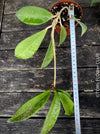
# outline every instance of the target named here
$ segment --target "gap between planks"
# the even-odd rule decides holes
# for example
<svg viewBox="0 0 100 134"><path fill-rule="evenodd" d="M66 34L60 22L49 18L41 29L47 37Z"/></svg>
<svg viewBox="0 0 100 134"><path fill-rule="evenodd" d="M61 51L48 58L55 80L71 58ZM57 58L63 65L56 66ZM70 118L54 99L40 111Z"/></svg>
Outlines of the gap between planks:
<svg viewBox="0 0 100 134"><path fill-rule="evenodd" d="M1 15L1 19L0 32L0 38L1 36L2 31L2 27L4 15L5 1L7 0L2 0L2 10Z"/></svg>
<svg viewBox="0 0 100 134"><path fill-rule="evenodd" d="M55 68L52 67L50 68L43 68L45 69L39 68L10 68L0 69L0 72L5 71L24 71L37 70L53 70ZM90 67L86 67L82 66L84 67L76 67L79 69L90 69L88 68L92 69L90 68L96 69L96 66L90 66L92 67L88 66ZM70 68L62 67L58 67L55 69L60 70L67 70L65 69L69 70L72 68L68 67Z"/></svg>

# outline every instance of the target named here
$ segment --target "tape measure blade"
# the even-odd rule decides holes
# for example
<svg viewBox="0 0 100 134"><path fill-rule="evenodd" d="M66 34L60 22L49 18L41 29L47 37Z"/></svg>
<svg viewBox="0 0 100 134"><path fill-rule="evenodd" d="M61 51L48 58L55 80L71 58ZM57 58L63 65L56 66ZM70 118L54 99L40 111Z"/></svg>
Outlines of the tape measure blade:
<svg viewBox="0 0 100 134"><path fill-rule="evenodd" d="M71 19L70 20L70 34L71 48L71 56L72 68L72 72L73 84L74 98L74 104L75 118L75 122L76 134L81 134L80 117L79 106L79 98L78 89L78 85L77 70L77 64L76 49L76 43L75 28L75 21L72 19ZM71 18L71 14L72 15L74 16L74 6L72 7L71 5L71 10L69 12L70 17Z"/></svg>

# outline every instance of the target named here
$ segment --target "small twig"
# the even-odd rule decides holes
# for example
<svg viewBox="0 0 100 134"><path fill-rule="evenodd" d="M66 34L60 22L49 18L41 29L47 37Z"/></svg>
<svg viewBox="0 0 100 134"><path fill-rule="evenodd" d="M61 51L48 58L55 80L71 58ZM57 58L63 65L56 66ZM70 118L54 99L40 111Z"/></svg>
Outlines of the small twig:
<svg viewBox="0 0 100 134"><path fill-rule="evenodd" d="M64 7L60 10L59 15L61 14L64 9L67 9L68 11L68 16L69 14L69 9L66 5L66 7Z"/></svg>
<svg viewBox="0 0 100 134"><path fill-rule="evenodd" d="M60 16L59 15L60 26L62 27L63 26L61 20Z"/></svg>
<svg viewBox="0 0 100 134"><path fill-rule="evenodd" d="M63 7L60 11L56 13L57 14L53 16L54 21L56 18L58 22L58 18L60 22L60 24L61 28L62 27L61 16L62 11L65 9L67 9L68 11L68 12L67 16L69 16L69 8L67 7ZM57 23L56 22L56 24L57 24Z"/></svg>
<svg viewBox="0 0 100 134"><path fill-rule="evenodd" d="M66 7L63 7L60 11L56 13L57 14L53 16L53 19L58 18L60 18L60 16L63 10L66 9L68 10L68 16L69 14L69 9L66 5Z"/></svg>
<svg viewBox="0 0 100 134"><path fill-rule="evenodd" d="M52 26L51 24L50 26L46 27L46 31L47 30L53 27Z"/></svg>
<svg viewBox="0 0 100 134"><path fill-rule="evenodd" d="M82 19L75 18L79 21ZM73 18L71 18L66 19L69 20Z"/></svg>

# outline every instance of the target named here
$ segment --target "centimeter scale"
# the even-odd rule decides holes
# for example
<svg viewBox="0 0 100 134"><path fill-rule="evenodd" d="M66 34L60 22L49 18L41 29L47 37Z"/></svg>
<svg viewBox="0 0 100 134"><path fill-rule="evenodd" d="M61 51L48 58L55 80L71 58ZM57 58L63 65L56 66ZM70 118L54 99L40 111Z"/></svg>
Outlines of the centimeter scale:
<svg viewBox="0 0 100 134"><path fill-rule="evenodd" d="M81 134L80 117L79 106L79 98L78 89L78 85L77 70L77 64L76 49L76 44L75 29L75 23L74 19L71 19L70 20L70 34L71 48L71 55L72 69L73 86L74 100L74 104L75 118L75 124L76 134ZM69 14L70 18L71 18L71 15L75 16L74 15L74 5L72 4L70 5Z"/></svg>

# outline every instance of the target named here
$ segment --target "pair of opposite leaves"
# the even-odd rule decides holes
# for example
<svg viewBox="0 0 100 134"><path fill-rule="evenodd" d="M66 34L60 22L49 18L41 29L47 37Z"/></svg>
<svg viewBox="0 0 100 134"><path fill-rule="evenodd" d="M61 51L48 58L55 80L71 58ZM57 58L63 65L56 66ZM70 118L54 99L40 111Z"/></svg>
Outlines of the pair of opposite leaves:
<svg viewBox="0 0 100 134"><path fill-rule="evenodd" d="M57 89L54 95L53 100L51 104L50 108L46 117L43 127L41 131L41 134L46 134L51 130L55 123L58 117L60 112L61 104L62 103L64 110L66 115L70 115L74 113L74 106L72 101L71 98L70 94L66 91L59 89ZM29 118L30 117L35 114L45 105L48 100L50 96L51 92L52 91L49 90L45 91L45 92L38 95L32 98L22 105L17 111L8 121L9 122L15 122L22 121Z"/></svg>
<svg viewBox="0 0 100 134"><path fill-rule="evenodd" d="M46 10L42 8L34 6L28 6L21 8L16 14L16 15L20 21L24 22L25 24L34 25L39 25L44 23L52 19L53 18L53 14ZM20 42L17 46L15 50L15 56L21 59L27 59L32 57L36 52L40 46L47 32L47 29L45 29L31 36ZM51 39L47 52L42 64L41 68L43 68L47 66L52 60L54 55L53 56L53 52L52 39ZM62 26L61 28L59 44L58 46L63 43L65 39L67 34L66 33L66 29ZM76 20L81 26L82 28L82 32L81 36L82 35L86 32L87 28L84 24L80 22L73 16L72 15L72 19Z"/></svg>

